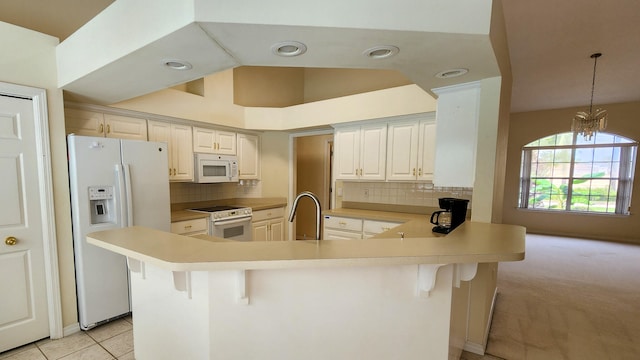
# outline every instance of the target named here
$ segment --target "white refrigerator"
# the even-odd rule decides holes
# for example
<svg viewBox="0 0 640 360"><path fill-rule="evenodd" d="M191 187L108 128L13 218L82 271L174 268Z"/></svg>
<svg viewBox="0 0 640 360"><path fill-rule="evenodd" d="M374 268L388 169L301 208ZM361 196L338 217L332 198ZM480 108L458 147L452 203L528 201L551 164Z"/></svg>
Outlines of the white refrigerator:
<svg viewBox="0 0 640 360"><path fill-rule="evenodd" d="M86 235L92 232L137 225L170 232L170 207L167 145L164 143L71 135L67 137L68 149L74 253L79 320L81 329L86 330L106 321L130 312L129 275L125 257L87 243Z"/></svg>

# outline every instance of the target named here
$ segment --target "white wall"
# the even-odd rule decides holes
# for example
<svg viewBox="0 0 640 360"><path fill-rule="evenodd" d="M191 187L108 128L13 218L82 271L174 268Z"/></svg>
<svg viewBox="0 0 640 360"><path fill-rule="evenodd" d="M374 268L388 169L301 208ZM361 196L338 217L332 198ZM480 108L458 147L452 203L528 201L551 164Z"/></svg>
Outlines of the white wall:
<svg viewBox="0 0 640 360"><path fill-rule="evenodd" d="M70 207L69 203L68 178L63 101L62 91L57 88L56 69L56 47L58 39L50 36L5 23L0 22L0 48L2 52L0 59L0 81L45 89L47 93L47 102L48 110L54 197L58 259L60 270L60 277L62 304L63 326L67 326L77 323L77 317Z"/></svg>

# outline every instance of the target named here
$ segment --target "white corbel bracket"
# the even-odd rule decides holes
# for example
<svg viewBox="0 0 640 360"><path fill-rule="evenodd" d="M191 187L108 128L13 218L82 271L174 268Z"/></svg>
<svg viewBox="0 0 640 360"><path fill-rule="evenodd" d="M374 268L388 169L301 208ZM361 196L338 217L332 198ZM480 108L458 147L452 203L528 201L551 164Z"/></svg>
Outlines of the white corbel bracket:
<svg viewBox="0 0 640 360"><path fill-rule="evenodd" d="M249 304L249 297L247 293L247 280L248 270L238 270L236 278L237 294L236 301L238 304L247 305Z"/></svg>
<svg viewBox="0 0 640 360"><path fill-rule="evenodd" d="M468 281L472 280L475 276L477 272L477 263L464 263L462 264L456 264L455 266L454 279L454 283L455 287L460 288L460 281Z"/></svg>
<svg viewBox="0 0 640 360"><path fill-rule="evenodd" d="M179 291L183 291L186 292L187 298L190 299L192 298L191 275L191 272L187 271L172 271L173 277L174 288Z"/></svg>
<svg viewBox="0 0 640 360"><path fill-rule="evenodd" d="M140 274L141 279L146 279L145 263L139 260L132 258L128 257L126 259L127 261L127 265L129 269L132 273L136 273Z"/></svg>
<svg viewBox="0 0 640 360"><path fill-rule="evenodd" d="M440 267L447 265L448 264L422 264L418 266L417 282L416 291L416 297L426 298L430 296L430 292L435 288L437 272Z"/></svg>

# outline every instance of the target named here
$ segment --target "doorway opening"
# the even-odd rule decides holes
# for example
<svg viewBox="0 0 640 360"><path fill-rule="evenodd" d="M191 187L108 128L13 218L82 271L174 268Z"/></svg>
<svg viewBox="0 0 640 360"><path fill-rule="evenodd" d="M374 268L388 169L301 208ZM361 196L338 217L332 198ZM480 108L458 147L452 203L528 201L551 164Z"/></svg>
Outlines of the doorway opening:
<svg viewBox="0 0 640 360"><path fill-rule="evenodd" d="M332 174L333 133L322 133L311 135L297 136L293 138L293 146L294 178L292 182L294 195L304 191L310 191L318 197L323 211L330 209L332 188L331 184ZM307 240L315 238L316 228L316 210L312 199L302 198L296 212L296 216L293 226L293 233L296 240Z"/></svg>

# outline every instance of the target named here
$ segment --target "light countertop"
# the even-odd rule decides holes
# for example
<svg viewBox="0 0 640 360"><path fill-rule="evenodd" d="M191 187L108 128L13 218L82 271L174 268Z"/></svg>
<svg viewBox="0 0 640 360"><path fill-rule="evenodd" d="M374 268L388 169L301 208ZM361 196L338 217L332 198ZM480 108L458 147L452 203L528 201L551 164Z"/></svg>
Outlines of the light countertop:
<svg viewBox="0 0 640 360"><path fill-rule="evenodd" d="M518 261L524 259L525 247L525 228L520 226L469 222L465 222L447 236L433 237L427 220L417 219L404 223L406 234L404 240L394 233L401 231L396 228L385 233L383 237L360 240L321 240L265 242L233 242L205 235L189 237L142 227L133 227L90 233L87 237L89 243L132 258L174 271L240 270L315 267L362 266L463 263Z"/></svg>

